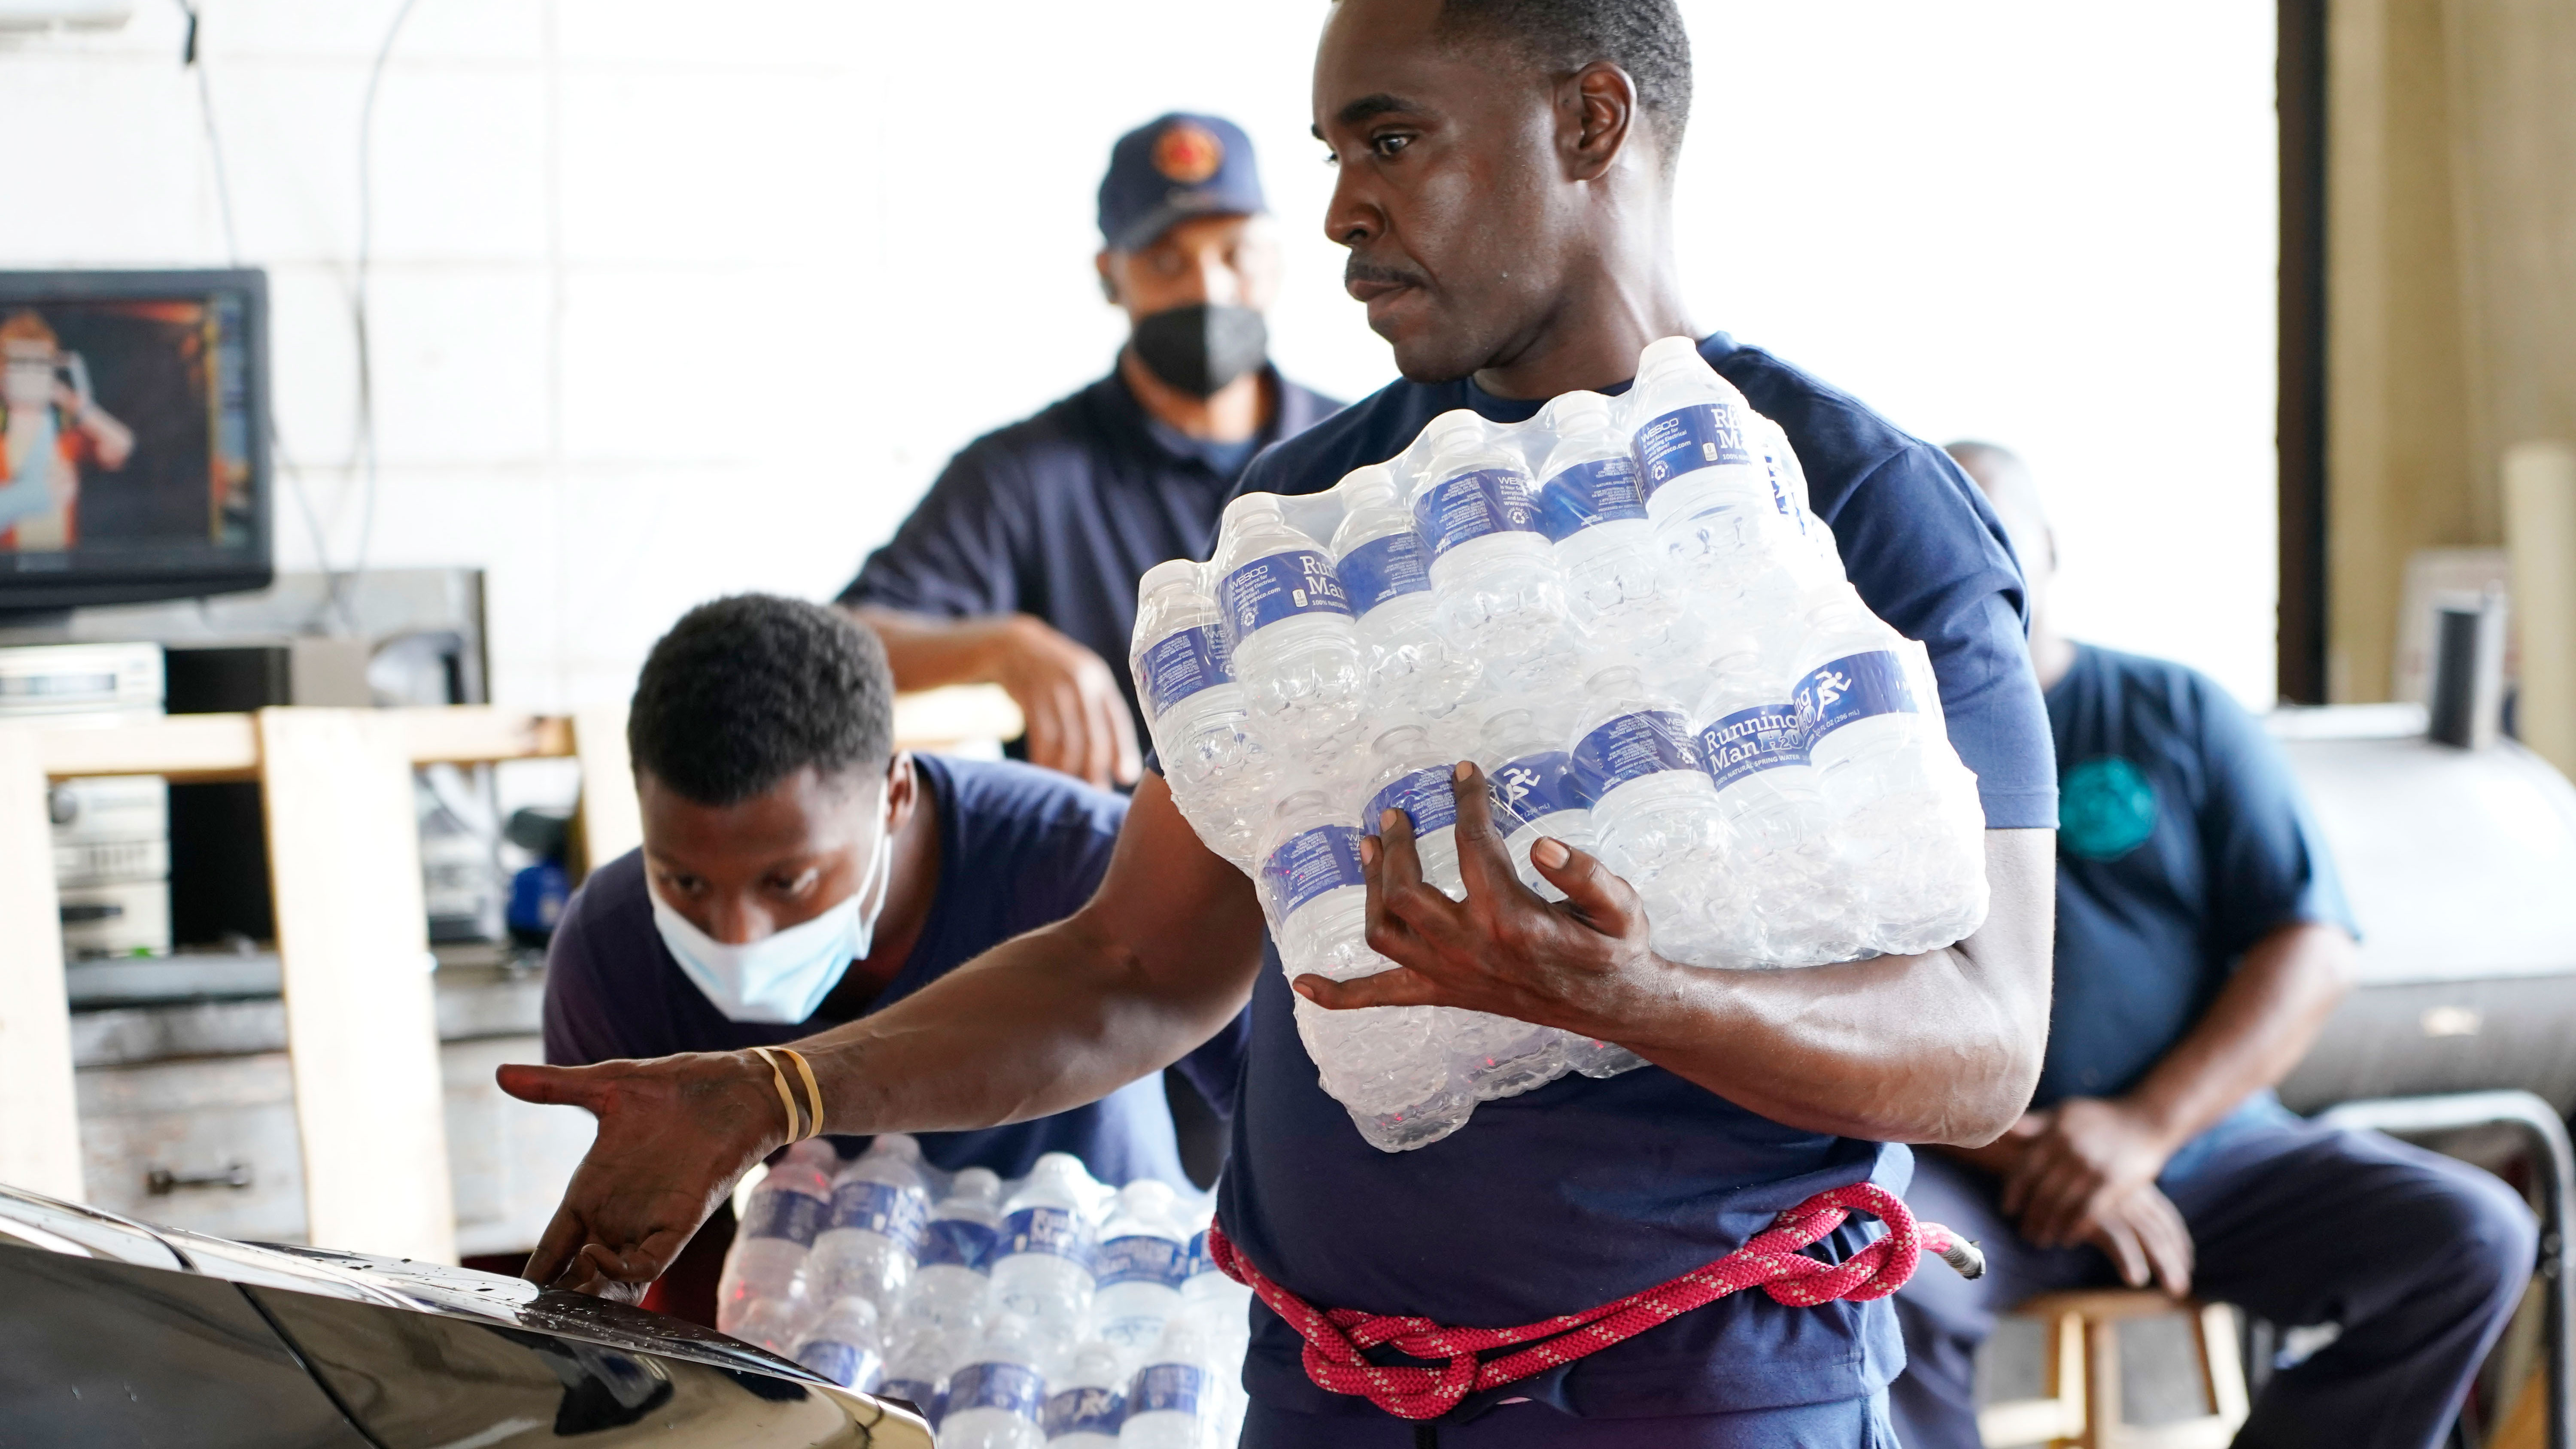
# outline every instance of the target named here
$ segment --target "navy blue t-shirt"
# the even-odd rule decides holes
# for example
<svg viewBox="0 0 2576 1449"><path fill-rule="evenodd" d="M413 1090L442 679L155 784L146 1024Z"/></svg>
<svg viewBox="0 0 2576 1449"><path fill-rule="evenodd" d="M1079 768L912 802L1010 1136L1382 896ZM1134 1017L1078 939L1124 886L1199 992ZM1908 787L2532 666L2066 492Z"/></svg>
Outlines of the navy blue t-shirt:
<svg viewBox="0 0 2576 1449"><path fill-rule="evenodd" d="M1227 1232L1265 1272L1318 1305L1425 1316L1456 1326L1507 1327L1585 1308L1658 1284L1725 1254L1811 1193L1867 1179L1901 1194L1911 1175L1907 1148L1783 1127L1654 1066L1598 1082L1574 1076L1480 1107L1467 1127L1425 1148L1389 1155L1368 1146L1319 1082L1293 1027L1293 997L1273 949L1254 992L1253 1033L1220 1210ZM1991 510L1941 451L1902 433L1858 402L1769 356L1715 335L1701 352L1792 440L1810 481L1812 507L1833 527L1854 585L1882 619L1929 646L1954 742L1977 775L1990 827L2050 828L2057 812L2047 721L2025 647L2020 574ZM1736 1294L1571 1365L1468 1400L1468 1408L1521 1394L1594 1418L1697 1415L1845 1400L1880 1390L1904 1364L1893 1314L1883 1302L1786 1308L1757 1291ZM1240 489L1302 495L1331 487L1351 468L1393 457L1436 414L1467 406L1498 422L1526 419L1536 405L1495 399L1465 381L1435 386L1398 383L1253 461ZM1313 1387L1300 1367L1298 1335L1259 1306L1246 1386L1263 1401L1310 1414L1377 1412ZM1866 1239L1849 1225L1829 1241L1844 1254Z"/></svg>
<svg viewBox="0 0 2576 1449"><path fill-rule="evenodd" d="M871 554L838 601L949 618L1027 612L1094 651L1113 667L1132 712L1139 706L1127 666L1139 578L1168 558L1199 557L1244 462L1261 446L1295 436L1341 407L1339 402L1285 380L1273 369L1267 373L1277 403L1268 426L1247 445L1206 444L1155 422L1117 371L1024 420L979 438L955 456L889 542ZM1135 716L1140 744L1150 740L1140 711Z"/></svg>
<svg viewBox="0 0 2576 1449"><path fill-rule="evenodd" d="M2081 645L2070 670L2045 695L2060 768L2055 987L2050 1037L2034 1105L2126 1092L2183 1037L2210 1005L2246 950L2282 925L2320 921L2355 928L2329 855L2286 762L2264 731L2219 685L2183 665Z"/></svg>
<svg viewBox="0 0 2576 1449"><path fill-rule="evenodd" d="M1124 798L1031 766L915 755L915 768L940 829L941 882L925 925L905 964L867 1009L883 1009L1010 937L1065 918L1089 899L1108 863L1128 805ZM548 1062L576 1066L606 1060L789 1043L842 1023L819 1016L798 1024L735 1023L708 1001L672 958L655 927L640 852L630 852L596 871L568 903L549 950L542 1024ZM1130 1084L1099 1102L1041 1119L981 1131L921 1133L923 1156L946 1171L981 1165L1007 1178L1023 1176L1044 1151L1073 1151L1101 1180L1114 1184L1149 1175L1188 1188L1159 1074ZM1233 1104L1247 1023L1240 1017L1179 1065L1220 1112Z"/></svg>

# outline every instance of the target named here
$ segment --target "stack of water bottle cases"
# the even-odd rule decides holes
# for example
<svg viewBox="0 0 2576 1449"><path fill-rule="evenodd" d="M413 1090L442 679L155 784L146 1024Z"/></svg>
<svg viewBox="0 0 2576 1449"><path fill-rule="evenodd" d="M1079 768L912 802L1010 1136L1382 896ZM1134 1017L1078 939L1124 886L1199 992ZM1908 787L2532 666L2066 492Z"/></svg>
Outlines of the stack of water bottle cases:
<svg viewBox="0 0 2576 1449"><path fill-rule="evenodd" d="M1452 780L1455 761L1476 760L1521 883L1551 901L1563 897L1529 862L1543 836L1592 852L1639 892L1659 953L1697 967L1794 967L1942 947L1974 931L1987 909L1979 807L1972 777L1950 745L1926 651L1877 618L1852 587L1787 438L1680 337L1648 345L1627 394L1566 393L1520 425L1496 425L1465 409L1435 417L1402 454L1307 497L1247 494L1227 506L1214 559L1161 563L1143 578L1131 662L1174 802L1208 847L1253 876L1285 971L1348 980L1392 967L1366 944L1360 841L1391 807L1410 818L1425 883L1463 900ZM1604 1078L1642 1064L1619 1046L1492 1015L1424 1006L1331 1012L1297 999L1297 1026L1322 1082L1377 1148L1418 1148L1462 1127L1476 1105L1576 1072Z"/></svg>
<svg viewBox="0 0 2576 1449"><path fill-rule="evenodd" d="M850 1387L914 1402L935 1422L943 1449L1206 1449L1234 1444L1243 1411L1239 1376L1248 1332L1248 1291L1215 1271L1206 1254L1207 1205L1158 1181L1140 1180L1116 1191L1094 1180L1075 1156L1048 1153L1015 1185L980 1167L949 1175L924 1162L914 1138L887 1133L847 1163L821 1138L793 1146L754 1187L719 1284L718 1327Z"/></svg>

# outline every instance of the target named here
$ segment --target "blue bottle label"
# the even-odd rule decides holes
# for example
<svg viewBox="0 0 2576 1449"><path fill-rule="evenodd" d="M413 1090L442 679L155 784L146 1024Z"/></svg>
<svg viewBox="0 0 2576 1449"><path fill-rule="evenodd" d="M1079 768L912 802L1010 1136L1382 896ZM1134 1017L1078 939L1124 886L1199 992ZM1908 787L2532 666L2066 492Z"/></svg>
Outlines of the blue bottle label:
<svg viewBox="0 0 2576 1449"><path fill-rule="evenodd" d="M1225 577L1218 591L1230 645L1275 622L1302 614L1328 614L1348 618L1354 614L1331 560L1323 553L1305 548L1262 557L1240 566Z"/></svg>
<svg viewBox="0 0 2576 1449"><path fill-rule="evenodd" d="M825 1230L854 1229L877 1233L911 1250L917 1245L927 1222L930 1204L921 1189L868 1181L851 1181L835 1186Z"/></svg>
<svg viewBox="0 0 2576 1449"><path fill-rule="evenodd" d="M1785 468L1778 454L1777 445L1766 443L1764 456L1767 474L1775 509L1801 533L1806 531L1802 511L1796 503L1788 486Z"/></svg>
<svg viewBox="0 0 2576 1449"><path fill-rule="evenodd" d="M1340 560L1339 576L1354 612L1361 617L1393 598L1428 590L1429 582L1420 537L1410 531L1392 534L1360 544Z"/></svg>
<svg viewBox="0 0 2576 1449"><path fill-rule="evenodd" d="M1208 1232L1203 1229L1192 1236L1188 1245L1184 1276L1185 1280L1202 1274L1219 1272L1214 1263L1208 1245Z"/></svg>
<svg viewBox="0 0 2576 1449"><path fill-rule="evenodd" d="M1159 1412L1172 1412L1193 1415L1200 1413L1202 1404L1211 1401L1213 1382L1208 1371L1194 1364L1150 1364L1136 1374L1128 1395L1128 1412L1130 1417Z"/></svg>
<svg viewBox="0 0 2576 1449"><path fill-rule="evenodd" d="M1617 785L1663 771L1699 769L1695 748L1685 719L1675 711L1649 710L1614 717L1586 734L1571 753L1570 766L1581 798L1588 807Z"/></svg>
<svg viewBox="0 0 2576 1449"><path fill-rule="evenodd" d="M1283 921L1312 899L1331 890L1366 883L1358 853L1362 832L1351 826L1327 825L1299 834L1274 849L1262 864L1260 883L1263 893L1269 898L1276 918Z"/></svg>
<svg viewBox="0 0 2576 1449"><path fill-rule="evenodd" d="M795 1192L754 1192L742 1231L745 1237L785 1239L809 1247L822 1228L830 1207L826 1200Z"/></svg>
<svg viewBox="0 0 2576 1449"><path fill-rule="evenodd" d="M1177 1241L1148 1234L1112 1237L1099 1246L1096 1271L1098 1286L1104 1289L1122 1283L1156 1283L1177 1289L1187 1276L1188 1250Z"/></svg>
<svg viewBox="0 0 2576 1449"><path fill-rule="evenodd" d="M1529 477L1515 468L1476 469L1423 487L1412 504L1417 530L1435 560L1463 543L1500 532L1540 532Z"/></svg>
<svg viewBox="0 0 2576 1449"><path fill-rule="evenodd" d="M798 1350L797 1361L805 1367L836 1384L865 1392L874 1390L882 1371L882 1362L874 1351L858 1346L831 1340L815 1340L805 1344Z"/></svg>
<svg viewBox="0 0 2576 1449"><path fill-rule="evenodd" d="M1513 759L1489 773L1489 790L1496 808L1496 820L1506 834L1535 824L1556 813L1587 808L1571 768L1572 758L1566 751L1545 751Z"/></svg>
<svg viewBox="0 0 2576 1449"><path fill-rule="evenodd" d="M1411 822L1416 838L1456 824L1456 808L1452 768L1440 766L1411 771L1378 791L1370 798L1364 813L1364 829L1371 837L1379 834L1379 823L1385 810L1401 809Z"/></svg>
<svg viewBox="0 0 2576 1449"><path fill-rule="evenodd" d="M1794 704L1760 706L1724 716L1699 732L1697 739L1702 762L1721 790L1761 770L1787 765L1805 765L1808 761L1806 739Z"/></svg>
<svg viewBox="0 0 2576 1449"><path fill-rule="evenodd" d="M1205 625L1183 628L1148 647L1139 657L1141 676L1138 681L1150 716L1157 719L1177 702L1211 686L1232 682L1229 659L1219 631Z"/></svg>
<svg viewBox="0 0 2576 1449"><path fill-rule="evenodd" d="M1578 463L1558 473L1545 484L1538 496L1540 530L1554 542L1603 522L1647 518L1636 464L1632 458L1621 457Z"/></svg>
<svg viewBox="0 0 2576 1449"><path fill-rule="evenodd" d="M1892 651L1880 650L1846 656L1808 673L1794 688L1793 699L1806 745L1810 746L1840 727L1862 719L1893 713L1920 713L1904 662Z"/></svg>
<svg viewBox="0 0 2576 1449"><path fill-rule="evenodd" d="M926 1226L917 1260L920 1267L947 1266L963 1267L980 1274L988 1273L997 1239L995 1229L967 1218L932 1219Z"/></svg>
<svg viewBox="0 0 2576 1449"><path fill-rule="evenodd" d="M906 1400L920 1410L925 1418L935 1427L943 1416L943 1401L937 1385L929 1381L890 1378L882 1381L875 1392L882 1397Z"/></svg>
<svg viewBox="0 0 2576 1449"><path fill-rule="evenodd" d="M1034 1368L1016 1363L997 1362L970 1364L958 1370L951 1378L944 1407L944 1417L977 1408L997 1409L1036 1423L1044 1401L1044 1380Z"/></svg>
<svg viewBox="0 0 2576 1449"><path fill-rule="evenodd" d="M1666 413L1637 430L1634 446L1642 469L1643 492L1648 497L1681 476L1706 467L1754 463L1747 410L1730 403L1700 403Z"/></svg>
<svg viewBox="0 0 2576 1449"><path fill-rule="evenodd" d="M1123 1419L1124 1400L1117 1390L1106 1387L1084 1387L1064 1390L1047 1399L1042 1418L1043 1431L1049 1442L1078 1432L1116 1438Z"/></svg>
<svg viewBox="0 0 2576 1449"><path fill-rule="evenodd" d="M1053 1207L1031 1207L1009 1214L1005 1221L1001 1256L1036 1254L1053 1256L1089 1266L1093 1259L1093 1245L1080 1218L1069 1209Z"/></svg>

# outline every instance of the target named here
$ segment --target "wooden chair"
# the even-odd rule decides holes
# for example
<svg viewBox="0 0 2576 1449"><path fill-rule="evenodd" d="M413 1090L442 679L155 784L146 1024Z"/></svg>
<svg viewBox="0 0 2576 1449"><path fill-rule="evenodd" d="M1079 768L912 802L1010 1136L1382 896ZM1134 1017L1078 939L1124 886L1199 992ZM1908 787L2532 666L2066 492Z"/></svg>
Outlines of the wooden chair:
<svg viewBox="0 0 2576 1449"><path fill-rule="evenodd" d="M2154 1291L2104 1290L2045 1295L2022 1304L2015 1313L2046 1325L2043 1397L1990 1404L1979 1410L1980 1436L1989 1447L2047 1444L2053 1449L2225 1449L2248 1414L2248 1397L2239 1354L2235 1311L2227 1305L2179 1302ZM2126 1423L2123 1416L2119 1331L2123 1321L2189 1314L2206 1415L2149 1426Z"/></svg>

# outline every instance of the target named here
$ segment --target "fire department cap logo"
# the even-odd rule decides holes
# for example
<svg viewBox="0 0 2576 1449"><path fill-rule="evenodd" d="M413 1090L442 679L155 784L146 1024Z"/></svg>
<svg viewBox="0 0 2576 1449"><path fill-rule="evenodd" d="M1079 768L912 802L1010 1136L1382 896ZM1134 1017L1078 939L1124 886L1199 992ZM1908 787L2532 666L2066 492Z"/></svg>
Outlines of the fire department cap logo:
<svg viewBox="0 0 2576 1449"><path fill-rule="evenodd" d="M1160 174L1178 185L1197 186L1216 174L1224 159L1224 145L1212 131L1193 122L1179 121L1166 128L1156 140L1152 152L1152 163Z"/></svg>

